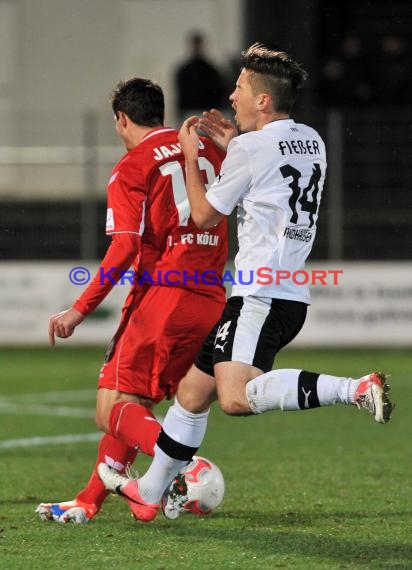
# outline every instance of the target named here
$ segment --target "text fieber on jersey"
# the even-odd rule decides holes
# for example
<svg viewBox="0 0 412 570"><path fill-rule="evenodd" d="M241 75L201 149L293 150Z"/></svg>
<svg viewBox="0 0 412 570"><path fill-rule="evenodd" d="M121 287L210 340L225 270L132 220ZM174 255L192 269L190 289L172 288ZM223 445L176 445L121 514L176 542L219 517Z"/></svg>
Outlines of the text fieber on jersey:
<svg viewBox="0 0 412 570"><path fill-rule="evenodd" d="M282 140L278 142L278 147L280 151L283 156L288 153L291 154L299 154L320 155L319 143L315 140L310 140L292 139L290 140Z"/></svg>

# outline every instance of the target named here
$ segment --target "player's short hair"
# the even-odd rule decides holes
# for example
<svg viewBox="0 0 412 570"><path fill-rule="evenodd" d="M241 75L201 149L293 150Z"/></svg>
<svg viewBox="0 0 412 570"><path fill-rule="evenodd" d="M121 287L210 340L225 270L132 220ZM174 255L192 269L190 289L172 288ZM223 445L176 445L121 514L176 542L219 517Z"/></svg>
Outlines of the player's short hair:
<svg viewBox="0 0 412 570"><path fill-rule="evenodd" d="M156 126L160 126L164 124L165 107L162 88L156 83L148 79L137 78L133 78L126 81L120 81L112 94L112 106L115 116L120 111L126 114L130 120L139 125L152 127Z"/></svg>
<svg viewBox="0 0 412 570"><path fill-rule="evenodd" d="M276 112L290 112L296 100L298 92L302 87L307 78L307 74L303 67L292 59L288 54L284 52L271 50L260 43L255 43L242 52L242 63L244 68L252 72L250 78L252 89L255 94L262 92L268 93L272 98Z"/></svg>

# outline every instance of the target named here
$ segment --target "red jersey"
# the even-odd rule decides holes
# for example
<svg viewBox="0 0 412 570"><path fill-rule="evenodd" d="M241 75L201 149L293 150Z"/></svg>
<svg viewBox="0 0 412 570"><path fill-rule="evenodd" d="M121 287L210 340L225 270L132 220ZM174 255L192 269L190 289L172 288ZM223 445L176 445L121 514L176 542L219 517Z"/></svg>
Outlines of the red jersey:
<svg viewBox="0 0 412 570"><path fill-rule="evenodd" d="M223 219L215 226L207 230L201 230L196 227L190 216L190 208L185 185L185 174L184 157L176 137L174 142L157 146L153 148L155 161L163 176L168 178L173 188L174 213L172 226L169 231L163 254L157 261L149 282L160 285L181 287L223 301L225 300L225 291L221 281L228 252L227 219ZM212 184L219 172L224 155L209 139L202 137L199 143L199 164L206 186ZM144 254L142 268L146 269ZM163 213L158 212L161 219Z"/></svg>
<svg viewBox="0 0 412 570"><path fill-rule="evenodd" d="M207 231L197 229L191 221L184 176L184 157L178 142L178 130L162 127L151 131L117 163L112 172L108 185L108 201L106 233L113 236L113 242L127 236L135 246L134 254L124 257L103 284L97 276L73 306L85 314L91 312L108 293L121 274L133 263L136 284L156 284L170 286L181 286L220 299L224 298L224 288L217 284L205 284L205 279L191 279L184 277L194 271L202 272L209 269L221 278L227 255L227 223L224 219L216 226ZM205 176L205 182L210 185L219 172L223 155L211 141L202 138L199 151L199 164ZM109 249L101 265L106 275L112 270L115 257ZM182 272L179 280L169 274L164 279L166 271ZM184 238L184 234L191 235L189 239ZM110 258L111 266L107 266ZM153 277L148 279L150 273Z"/></svg>

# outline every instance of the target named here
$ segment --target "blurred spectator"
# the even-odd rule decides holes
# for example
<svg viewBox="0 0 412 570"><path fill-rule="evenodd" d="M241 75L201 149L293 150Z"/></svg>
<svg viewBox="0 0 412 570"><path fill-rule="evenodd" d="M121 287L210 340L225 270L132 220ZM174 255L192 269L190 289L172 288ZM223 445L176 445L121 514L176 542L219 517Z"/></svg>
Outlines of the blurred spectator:
<svg viewBox="0 0 412 570"><path fill-rule="evenodd" d="M321 95L324 102L331 105L355 105L365 103L369 103L373 100L375 95L373 85L373 79L370 67L364 53L360 37L355 33L351 32L345 36L340 45L337 54L326 61L322 70L321 85Z"/></svg>
<svg viewBox="0 0 412 570"><path fill-rule="evenodd" d="M381 39L379 52L374 70L376 81L377 102L384 104L395 104L410 103L412 99L410 92L411 86L411 78L412 68L409 56L405 48L405 44L401 37L394 35L386 35Z"/></svg>
<svg viewBox="0 0 412 570"><path fill-rule="evenodd" d="M209 61L205 54L205 37L200 33L192 33L188 38L189 54L188 58L176 69L175 78L175 82L177 98L177 115L181 122L188 116L213 108L221 108L224 102L225 88L223 79L217 67Z"/></svg>

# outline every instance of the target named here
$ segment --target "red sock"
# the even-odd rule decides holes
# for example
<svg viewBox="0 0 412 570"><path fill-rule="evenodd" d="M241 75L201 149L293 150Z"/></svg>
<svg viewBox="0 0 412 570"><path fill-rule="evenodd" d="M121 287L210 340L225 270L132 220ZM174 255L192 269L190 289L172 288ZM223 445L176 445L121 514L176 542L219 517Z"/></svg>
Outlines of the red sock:
<svg viewBox="0 0 412 570"><path fill-rule="evenodd" d="M110 418L110 427L112 435L130 447L137 448L144 453L150 456L154 456L154 447L161 428L160 424L150 410L142 405L131 402L119 402L113 406Z"/></svg>
<svg viewBox="0 0 412 570"><path fill-rule="evenodd" d="M116 439L108 434L104 434L99 442L97 460L91 476L85 488L77 494L76 499L80 500L84 502L94 504L100 509L103 502L109 493L105 488L98 476L97 471L97 465L102 462L108 464L123 473L128 463L132 464L134 461L138 452L137 450Z"/></svg>

